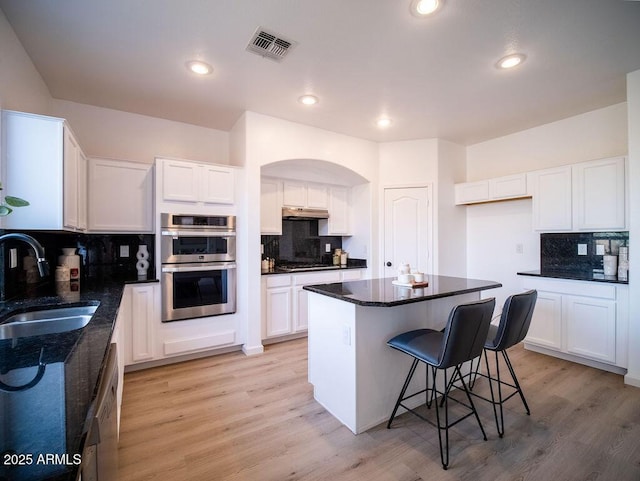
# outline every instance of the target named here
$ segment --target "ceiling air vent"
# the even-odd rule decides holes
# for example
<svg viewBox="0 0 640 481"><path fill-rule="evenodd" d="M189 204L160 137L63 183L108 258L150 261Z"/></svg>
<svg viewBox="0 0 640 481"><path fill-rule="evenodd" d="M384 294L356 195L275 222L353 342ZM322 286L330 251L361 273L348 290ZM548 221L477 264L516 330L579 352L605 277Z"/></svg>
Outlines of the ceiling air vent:
<svg viewBox="0 0 640 481"><path fill-rule="evenodd" d="M246 50L277 61L281 61L296 44L296 42L286 39L279 35L262 28L258 27L248 44Z"/></svg>

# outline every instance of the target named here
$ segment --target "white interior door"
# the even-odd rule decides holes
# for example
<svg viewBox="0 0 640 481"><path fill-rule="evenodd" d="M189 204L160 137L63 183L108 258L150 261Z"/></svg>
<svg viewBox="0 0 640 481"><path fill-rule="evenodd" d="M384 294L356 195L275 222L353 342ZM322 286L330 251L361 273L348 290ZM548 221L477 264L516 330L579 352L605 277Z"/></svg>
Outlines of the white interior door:
<svg viewBox="0 0 640 481"><path fill-rule="evenodd" d="M422 272L431 273L431 238L430 199L431 195L429 187L414 187L410 188L385 188L384 196L384 277L395 277L400 264L405 262Z"/></svg>

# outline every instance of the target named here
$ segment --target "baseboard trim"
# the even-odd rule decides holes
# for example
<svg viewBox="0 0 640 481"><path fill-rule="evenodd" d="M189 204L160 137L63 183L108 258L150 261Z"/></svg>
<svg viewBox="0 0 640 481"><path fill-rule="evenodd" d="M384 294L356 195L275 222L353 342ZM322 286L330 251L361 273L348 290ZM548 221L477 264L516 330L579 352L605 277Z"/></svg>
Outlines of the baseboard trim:
<svg viewBox="0 0 640 481"><path fill-rule="evenodd" d="M626 375L627 369L625 368L600 362L561 352L524 342L525 349L569 361L585 365L594 368L603 370L621 375Z"/></svg>
<svg viewBox="0 0 640 481"><path fill-rule="evenodd" d="M247 346L246 344L242 346L242 350L245 355L250 356L260 354L264 352L264 345L260 344L256 346Z"/></svg>
<svg viewBox="0 0 640 481"><path fill-rule="evenodd" d="M631 376L627 374L627 375L624 376L624 382L627 386L628 385L640 388L640 378L636 378Z"/></svg>

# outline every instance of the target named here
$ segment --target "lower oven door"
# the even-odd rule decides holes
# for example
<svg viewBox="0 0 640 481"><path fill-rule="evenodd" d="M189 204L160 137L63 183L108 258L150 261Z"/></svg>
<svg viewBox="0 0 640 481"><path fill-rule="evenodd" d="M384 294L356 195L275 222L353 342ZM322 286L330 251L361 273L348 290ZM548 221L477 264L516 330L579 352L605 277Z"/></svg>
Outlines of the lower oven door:
<svg viewBox="0 0 640 481"><path fill-rule="evenodd" d="M195 263L167 265L162 265L162 321L167 322L209 316L234 313L236 309L236 262L215 262L213 263Z"/></svg>

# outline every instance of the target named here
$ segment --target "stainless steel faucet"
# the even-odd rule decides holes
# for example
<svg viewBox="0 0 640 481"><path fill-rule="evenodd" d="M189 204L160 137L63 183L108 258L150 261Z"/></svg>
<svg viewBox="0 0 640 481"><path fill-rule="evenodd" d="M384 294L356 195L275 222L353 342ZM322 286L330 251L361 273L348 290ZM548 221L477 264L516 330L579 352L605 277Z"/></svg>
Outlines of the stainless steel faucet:
<svg viewBox="0 0 640 481"><path fill-rule="evenodd" d="M44 249L40 243L34 238L26 234L20 233L7 233L9 234L0 235L0 243L11 239L23 241L32 247L36 255L37 263L40 276L45 278L49 273L49 265L45 258Z"/></svg>

